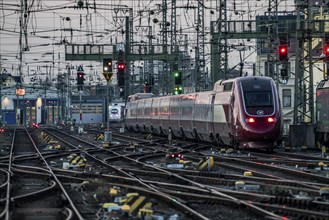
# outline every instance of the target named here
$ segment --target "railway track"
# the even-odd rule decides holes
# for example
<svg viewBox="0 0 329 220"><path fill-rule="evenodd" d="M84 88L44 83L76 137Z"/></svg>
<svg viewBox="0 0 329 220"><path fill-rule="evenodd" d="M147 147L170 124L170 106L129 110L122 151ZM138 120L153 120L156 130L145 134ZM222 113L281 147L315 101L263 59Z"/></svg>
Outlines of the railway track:
<svg viewBox="0 0 329 220"><path fill-rule="evenodd" d="M99 141L94 140L95 133L78 136L54 129L46 129L41 132L34 132L33 136L38 150L33 150L33 147L21 144L22 149L14 153L14 171L18 173L23 171L28 173L20 175L26 186L33 181L34 190L30 185L31 194L40 195L52 193L58 198L53 200L61 209L53 209L52 215L76 216L63 194L58 188L62 185L81 217L87 219L96 217L100 219L108 215L120 217L127 216L131 219L139 218L143 215L162 216L166 218L177 216L183 219L225 219L229 216L239 219L270 219L297 218L328 219L328 201L319 192L328 186L325 176L313 180L310 176L299 180L288 171L259 168L263 166L275 167L266 155L256 154L224 154L220 150L194 143L182 142L168 147L167 140L159 137L149 138L132 134L113 133L114 143L107 148L102 147ZM183 154L185 163L190 165L174 169L168 166L168 153L178 151ZM214 162L212 168L199 170L197 166L199 161L208 157L214 157ZM69 168L64 166L72 155L85 159L84 165L80 166L70 164ZM288 160L284 165L285 158L279 157L272 159L284 166L290 165ZM9 164L9 156L2 156L0 160L0 164L5 165ZM0 180L6 181L6 165L0 172ZM60 148L50 150L48 141L60 145ZM16 186L15 190L18 195L30 194L19 190ZM311 158L308 162L316 163L318 158ZM121 206L120 213L108 210L117 210L117 206ZM23 208L15 215L29 211ZM121 203L117 201L124 198L130 201ZM39 176L38 180L29 179L35 176ZM298 163L294 157L290 162ZM46 196L37 196L46 200ZM169 159L171 163L179 163ZM3 196L6 190L1 190ZM53 203L47 205L55 207ZM129 209L123 210L129 205Z"/></svg>
<svg viewBox="0 0 329 220"><path fill-rule="evenodd" d="M16 219L29 218L33 219L64 218L70 218L73 216L78 219L82 219L82 217L56 175L53 173L51 168L39 150L27 129L14 129L11 136L11 146L6 157L1 159L1 163L4 171L7 175L2 187L3 195L0 201L3 205L2 210L0 215L2 219Z"/></svg>
<svg viewBox="0 0 329 220"><path fill-rule="evenodd" d="M168 176L164 175L164 177L157 177L163 175L164 171L160 172L153 172L149 170L151 169L146 169L144 173L143 168L147 167L145 164L138 167L138 169L132 169L131 166L123 165L120 161L121 155L116 157L112 157L108 159L114 163L130 173L134 173L134 175L138 176L142 175L140 178L151 181L152 180L157 179L157 182L163 182L166 178L168 182ZM165 155L168 149L162 149L164 141L162 140L156 140L151 142L158 147L153 147L154 151L149 154L132 154L134 158L138 158L138 161L143 161L147 164L161 164L161 162L154 162L156 157L165 158ZM294 190L294 192L304 189L309 193L315 196L320 192L318 190L322 187L327 185L323 184L320 184L316 186L306 186L305 187L306 183L297 183L293 181L289 181L290 183L286 184L284 191ZM303 202L300 202L300 198L295 199L293 198L289 198L285 199L274 196L274 198L271 198L271 202L277 203L277 205L285 205L288 203L293 204L290 206L296 206L297 208L299 204L303 204ZM266 189L269 191L272 186L268 186L268 183L274 180L275 178L272 174L271 178L263 178L263 182L267 182L267 187L264 183ZM208 187L209 182L215 182L214 178L209 180L208 178L203 177L203 180L200 181L207 184ZM237 178L229 181L231 185L231 189L236 189L235 183L238 182ZM286 181L279 178L278 179L277 183L280 188L285 185ZM188 176L188 171L184 170L178 175L184 176ZM327 205L323 205L319 205L319 209L323 210L327 210ZM139 142L147 145L145 139L139 139ZM318 215L320 220L327 214L326 213ZM192 184L185 180L181 180L185 185ZM249 180L254 186L258 184L254 179L254 182ZM197 179L195 176L191 175L190 179ZM241 179L248 178L241 175L240 175ZM291 211L289 211L291 215L295 215ZM183 150L180 146L178 150ZM306 215L304 210L302 215ZM174 176L171 172L170 177ZM313 214L310 210L310 215L314 215ZM258 178L253 176L249 178ZM270 175L263 175L268 177ZM275 208L273 206L272 212ZM119 134L120 138L123 137ZM118 149L117 147L112 150ZM303 189L300 185L304 186ZM143 147L147 149L147 146ZM136 137L136 142L138 139ZM132 166L137 166L136 164ZM326 180L325 178L321 180ZM309 200L309 198L306 199Z"/></svg>

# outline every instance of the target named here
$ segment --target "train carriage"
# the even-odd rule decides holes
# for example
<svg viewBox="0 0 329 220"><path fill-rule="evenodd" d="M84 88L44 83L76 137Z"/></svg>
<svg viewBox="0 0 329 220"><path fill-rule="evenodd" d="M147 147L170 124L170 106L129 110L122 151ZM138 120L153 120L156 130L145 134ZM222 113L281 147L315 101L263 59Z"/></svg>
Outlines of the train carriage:
<svg viewBox="0 0 329 220"><path fill-rule="evenodd" d="M214 86L214 90L212 91L161 97L155 97L149 94L144 94L144 98L138 99L133 96L129 97L126 107L127 114L126 121L126 128L167 135L170 131L175 136L212 142L220 144L237 146L244 148L273 148L280 143L282 136L282 120L280 103L274 81L270 77L250 76L248 77L239 77L234 79L218 81Z"/></svg>
<svg viewBox="0 0 329 220"><path fill-rule="evenodd" d="M323 80L317 85L316 92L316 121L315 125L316 133L316 140L317 140L323 145L324 145L328 146L329 142L329 107L328 109L329 103L329 81L327 80Z"/></svg>

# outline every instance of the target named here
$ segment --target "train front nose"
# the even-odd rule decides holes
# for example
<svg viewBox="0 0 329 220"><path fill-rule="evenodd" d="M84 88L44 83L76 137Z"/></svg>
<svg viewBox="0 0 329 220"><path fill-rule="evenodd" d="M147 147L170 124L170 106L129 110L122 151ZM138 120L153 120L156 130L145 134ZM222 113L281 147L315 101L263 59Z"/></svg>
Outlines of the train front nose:
<svg viewBox="0 0 329 220"><path fill-rule="evenodd" d="M241 147L246 148L272 148L276 145L276 141L280 135L280 124L277 118L271 117L256 117L258 118L250 117L246 117L241 125L241 128L238 136L240 137L239 140Z"/></svg>
<svg viewBox="0 0 329 220"><path fill-rule="evenodd" d="M277 117L271 116L267 116L265 117L247 117L244 119L243 128L243 132L246 137L251 140L265 140L272 139L277 135L275 134L279 135L280 130Z"/></svg>

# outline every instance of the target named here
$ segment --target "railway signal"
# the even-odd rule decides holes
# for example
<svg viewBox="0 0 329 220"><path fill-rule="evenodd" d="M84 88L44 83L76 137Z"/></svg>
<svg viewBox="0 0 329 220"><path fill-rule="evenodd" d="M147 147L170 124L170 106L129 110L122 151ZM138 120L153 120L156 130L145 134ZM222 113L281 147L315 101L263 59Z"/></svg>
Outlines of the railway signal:
<svg viewBox="0 0 329 220"><path fill-rule="evenodd" d="M112 59L110 58L106 58L104 59L103 60L103 72L107 72L111 73L113 71L112 64Z"/></svg>
<svg viewBox="0 0 329 220"><path fill-rule="evenodd" d="M84 83L84 73L82 72L78 72L77 75L77 84L79 85L83 85Z"/></svg>
<svg viewBox="0 0 329 220"><path fill-rule="evenodd" d="M78 89L81 90L82 88L83 83L84 85L84 79L85 81L84 76L84 71L82 66L80 65L77 69L77 81Z"/></svg>
<svg viewBox="0 0 329 220"><path fill-rule="evenodd" d="M125 85L125 75L126 63L122 61L119 61L117 64L117 75L118 85L121 87Z"/></svg>
<svg viewBox="0 0 329 220"><path fill-rule="evenodd" d="M182 73L179 71L174 71L173 74L174 80L174 84L177 85L181 85L182 83Z"/></svg>
<svg viewBox="0 0 329 220"><path fill-rule="evenodd" d="M103 74L106 80L109 81L111 80L113 73L113 67L112 58L104 58L103 61Z"/></svg>
<svg viewBox="0 0 329 220"><path fill-rule="evenodd" d="M121 61L119 61L117 65L118 73L124 73L126 66L125 62Z"/></svg>
<svg viewBox="0 0 329 220"><path fill-rule="evenodd" d="M174 94L176 95L184 93L183 92L183 87L181 86L175 86L174 89Z"/></svg>
<svg viewBox="0 0 329 220"><path fill-rule="evenodd" d="M280 44L278 49L279 61L287 61L288 59L288 45L284 44Z"/></svg>
<svg viewBox="0 0 329 220"><path fill-rule="evenodd" d="M328 62L329 60L329 43L326 43L323 48L324 60L324 62Z"/></svg>

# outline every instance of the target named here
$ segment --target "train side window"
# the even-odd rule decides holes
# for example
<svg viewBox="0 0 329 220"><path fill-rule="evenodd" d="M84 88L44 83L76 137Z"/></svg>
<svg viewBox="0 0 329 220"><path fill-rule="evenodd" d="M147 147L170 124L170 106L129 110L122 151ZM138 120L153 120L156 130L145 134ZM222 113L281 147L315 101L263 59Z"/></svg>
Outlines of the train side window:
<svg viewBox="0 0 329 220"><path fill-rule="evenodd" d="M233 82L228 82L224 84L223 92L224 91L231 91L233 86Z"/></svg>
<svg viewBox="0 0 329 220"><path fill-rule="evenodd" d="M153 116L154 114L154 116L158 116L158 108L154 108Z"/></svg>

